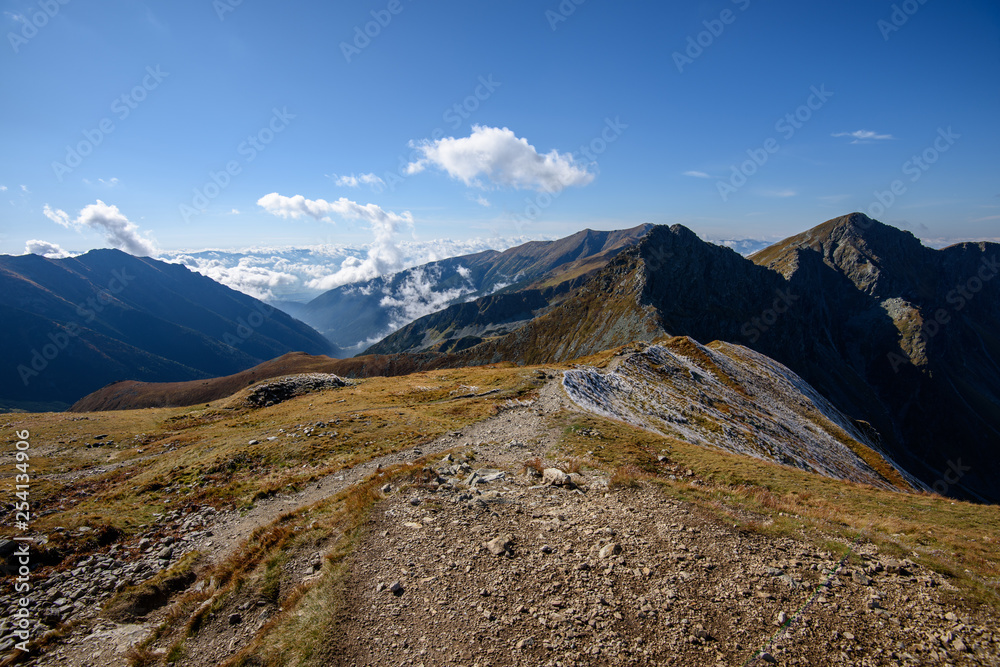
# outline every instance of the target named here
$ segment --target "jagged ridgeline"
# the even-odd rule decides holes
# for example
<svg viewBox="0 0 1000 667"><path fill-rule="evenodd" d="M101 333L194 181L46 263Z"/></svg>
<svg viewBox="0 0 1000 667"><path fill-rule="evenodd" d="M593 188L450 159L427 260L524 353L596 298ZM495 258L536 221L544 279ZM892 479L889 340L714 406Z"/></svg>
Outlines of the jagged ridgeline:
<svg viewBox="0 0 1000 667"><path fill-rule="evenodd" d="M881 445L902 467L937 490L982 500L1000 501L1000 295L1000 245L988 243L964 243L937 250L925 247L911 234L856 213L829 221L745 258L731 250L705 242L683 226L655 227L564 299L540 310L534 319L505 334L491 336L490 302L474 301L480 308L449 336L441 334L441 314L421 319L383 341L373 350L414 351L452 346L460 347L479 336L483 340L457 353L463 363L565 361L636 340L681 335L706 343L717 340L744 345L788 366L846 414L871 426Z"/></svg>
<svg viewBox="0 0 1000 667"><path fill-rule="evenodd" d="M421 370L511 362L518 364L561 363L631 343L685 335L703 346L718 341L745 347L787 367L833 405L870 444L927 487L943 493L992 502L1000 500L1000 279L1000 246L988 243L964 243L937 250L925 247L912 235L856 213L829 221L747 257L702 240L684 226L643 226L621 232L583 232L563 240L455 259L417 269L475 276L482 297L471 291L456 297L453 303L404 325L357 357L342 360L295 358L296 368L351 377L403 374ZM108 388L78 403L79 409L162 404L167 393L209 399L244 380L234 375L194 391L137 384ZM369 297L342 289L324 300L363 305ZM413 277L413 272L382 279L382 289ZM263 369L246 380L270 377ZM369 322L362 327L369 332L382 324ZM296 370L282 362L281 375ZM383 308L375 319L391 317Z"/></svg>

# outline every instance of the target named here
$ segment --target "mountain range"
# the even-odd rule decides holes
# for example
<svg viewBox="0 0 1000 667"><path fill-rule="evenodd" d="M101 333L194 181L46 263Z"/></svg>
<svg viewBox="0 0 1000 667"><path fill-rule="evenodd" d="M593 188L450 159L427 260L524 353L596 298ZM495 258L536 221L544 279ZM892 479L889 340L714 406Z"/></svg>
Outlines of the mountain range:
<svg viewBox="0 0 1000 667"><path fill-rule="evenodd" d="M155 381L203 379L233 373L296 349L318 355L330 351L330 345L320 334L279 310L179 265L134 256L117 250L95 250L74 258L48 259L36 255L0 256L0 315L5 323L0 350L2 373L0 380L0 404L7 406L58 409L111 382L127 379Z"/></svg>
<svg viewBox="0 0 1000 667"><path fill-rule="evenodd" d="M385 276L335 288L322 294L303 305L282 303L281 307L319 331L342 351L341 356L356 354L388 334L422 316L481 297L518 292L544 277L550 290L544 294L517 297L516 314L526 320L555 297L559 286L574 280L579 280L600 268L624 248L637 242L652 226L641 225L630 229L619 231L601 231L585 230L556 241L532 241L501 252L490 250L433 262Z"/></svg>
<svg viewBox="0 0 1000 667"><path fill-rule="evenodd" d="M1000 337L1000 281L995 281L1000 246L988 243L963 243L936 250L925 247L913 235L855 213L832 220L745 257L729 248L705 242L684 226L643 226L618 232L585 231L555 242L533 242L500 253L492 251L436 262L366 283L334 289L309 303L303 316L327 336L352 345L382 328L396 330L353 359L337 360L299 355L251 370L247 357L199 389L143 383L155 379L132 372L128 385L112 385L77 403L76 410L181 404L182 398L210 400L251 382L280 373L322 370L352 377L404 374L420 370L499 363L534 364L564 362L632 343L682 336L703 344L720 341L746 348L787 367L851 420L851 428L920 483L941 493L994 502L1000 499ZM295 322L313 347L287 347L278 353L296 350L314 354L321 345L320 335Z"/></svg>
<svg viewBox="0 0 1000 667"><path fill-rule="evenodd" d="M855 213L825 223L746 258L730 250L704 242L684 226L657 227L611 261L570 298L516 330L501 336L489 337L459 353L463 363L545 363L584 356L628 341L682 335L704 342L717 340L743 344L788 366L864 427L874 429L888 454L932 488L996 503L1000 496L1000 281L995 280L1000 244L962 243L939 250L927 249L913 235ZM416 321L404 332L411 341L436 328L434 317ZM404 335L400 330L375 347L381 350ZM418 351L420 346L398 346L399 351Z"/></svg>

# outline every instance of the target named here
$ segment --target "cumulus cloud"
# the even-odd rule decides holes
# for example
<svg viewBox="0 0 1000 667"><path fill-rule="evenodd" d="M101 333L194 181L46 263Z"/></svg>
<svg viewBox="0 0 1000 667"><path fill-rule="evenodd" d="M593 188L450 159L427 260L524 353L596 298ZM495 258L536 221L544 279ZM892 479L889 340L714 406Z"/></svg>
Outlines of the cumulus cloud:
<svg viewBox="0 0 1000 667"><path fill-rule="evenodd" d="M478 204L482 206L487 208L491 206L491 202L487 199L481 195L479 195L473 200Z"/></svg>
<svg viewBox="0 0 1000 667"><path fill-rule="evenodd" d="M331 176L337 186L356 188L363 184L371 185L374 189L385 185L383 179L373 173L363 173L357 175L353 174L349 175L343 175L339 176L335 174Z"/></svg>
<svg viewBox="0 0 1000 667"><path fill-rule="evenodd" d="M407 174L421 173L429 166L440 168L456 179L477 187L485 187L482 178L497 186L553 192L558 192L570 186L583 186L593 182L594 174L576 165L572 153L559 153L556 149L542 155L526 139L517 137L511 129L473 125L471 136L462 138L447 137L434 141L411 142L411 146L422 154L421 158L407 165Z"/></svg>
<svg viewBox="0 0 1000 667"><path fill-rule="evenodd" d="M692 170L683 172L683 175L692 177L708 179L712 177L705 172Z"/></svg>
<svg viewBox="0 0 1000 667"><path fill-rule="evenodd" d="M286 197L274 192L259 199L257 204L276 216L295 219L307 216L318 220L333 221L331 216L352 220L361 220L368 223L375 238L364 259L347 258L337 272L309 282L307 287L326 290L342 285L371 279L398 271L404 267L403 254L395 240L400 225L413 226L413 217L409 211L398 214L370 203L365 205L343 198L330 202L322 199L310 200L300 195Z"/></svg>
<svg viewBox="0 0 1000 667"><path fill-rule="evenodd" d="M343 197L335 201L331 202L322 199L310 200L301 195L289 197L273 192L259 199L257 204L277 217L298 219L307 216L319 220L332 222L332 216L337 216L345 219L366 221L372 224L404 224L412 225L412 215L408 212L400 214L384 210L376 204L368 204L362 205Z"/></svg>
<svg viewBox="0 0 1000 667"><path fill-rule="evenodd" d="M126 218L116 206L107 204L99 200L94 204L89 205L80 211L76 219L71 220L65 211L51 208L48 204L44 205L43 214L51 220L65 227L78 229L90 228L103 234L107 243L116 248L137 256L150 256L156 254L156 245L147 235L140 234L138 226Z"/></svg>
<svg viewBox="0 0 1000 667"><path fill-rule="evenodd" d="M6 185L0 185L0 192L5 191L9 190L8 189Z"/></svg>
<svg viewBox="0 0 1000 667"><path fill-rule="evenodd" d="M853 138L852 144L867 143L873 141L890 140L895 138L890 134L880 134L876 132L867 130L859 130L852 132L843 132L831 134L834 137L849 137Z"/></svg>
<svg viewBox="0 0 1000 667"><path fill-rule="evenodd" d="M63 249L57 244L42 240L33 239L27 241L25 249L25 254L33 254L40 255L47 258L56 259L69 257L72 255Z"/></svg>

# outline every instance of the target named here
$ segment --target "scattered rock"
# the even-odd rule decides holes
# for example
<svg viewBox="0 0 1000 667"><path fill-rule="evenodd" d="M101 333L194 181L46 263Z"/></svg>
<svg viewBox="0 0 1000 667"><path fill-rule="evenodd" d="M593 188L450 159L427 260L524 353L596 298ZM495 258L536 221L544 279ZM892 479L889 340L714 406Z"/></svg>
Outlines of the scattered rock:
<svg viewBox="0 0 1000 667"><path fill-rule="evenodd" d="M543 470L542 483L554 486L565 486L570 485L571 479L568 474L556 468L547 468Z"/></svg>
<svg viewBox="0 0 1000 667"><path fill-rule="evenodd" d="M513 541L510 535L505 534L494 538L486 543L487 548L492 555L499 556L509 552L513 545Z"/></svg>
<svg viewBox="0 0 1000 667"><path fill-rule="evenodd" d="M621 553L622 549L618 543L609 543L602 547L599 552L599 557L602 559L606 559Z"/></svg>

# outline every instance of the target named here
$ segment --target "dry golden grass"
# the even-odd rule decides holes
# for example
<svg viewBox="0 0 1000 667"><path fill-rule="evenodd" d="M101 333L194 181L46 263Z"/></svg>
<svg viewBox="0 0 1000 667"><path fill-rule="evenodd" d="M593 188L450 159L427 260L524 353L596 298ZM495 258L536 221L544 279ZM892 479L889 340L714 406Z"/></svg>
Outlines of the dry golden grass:
<svg viewBox="0 0 1000 667"><path fill-rule="evenodd" d="M649 477L649 474L637 466L630 464L616 467L609 479L608 488L613 489L634 489L640 487L640 480Z"/></svg>
<svg viewBox="0 0 1000 667"><path fill-rule="evenodd" d="M545 467L543 460L539 457L534 457L523 462L523 471L527 472L529 470L533 471L537 476L541 476L543 474Z"/></svg>
<svg viewBox="0 0 1000 667"><path fill-rule="evenodd" d="M190 505L243 506L283 490L298 488L320 477L370 459L425 443L447 432L492 415L508 400L529 396L539 382L529 370L487 366L467 369L434 371L401 377L366 379L353 386L302 396L278 405L260 409L226 407L227 400L196 407L107 412L82 415L62 413L2 415L0 423L9 429L30 429L34 478L31 495L41 510L56 510L33 520L34 529L48 534L58 525L69 529L51 544L69 551L84 550L83 539L73 535L77 526L102 527L126 536L153 522L153 515ZM329 425L316 432L336 432L336 437L287 437L299 427L321 421ZM470 384L480 394L496 389L487 397L468 397ZM86 447L90 443L114 441L114 446ZM97 466L114 467L102 472ZM102 441L93 436L108 434Z"/></svg>
<svg viewBox="0 0 1000 667"><path fill-rule="evenodd" d="M581 473L584 463L583 459L579 457L573 457L569 459L558 463L557 467L564 472L571 474L577 474Z"/></svg>

